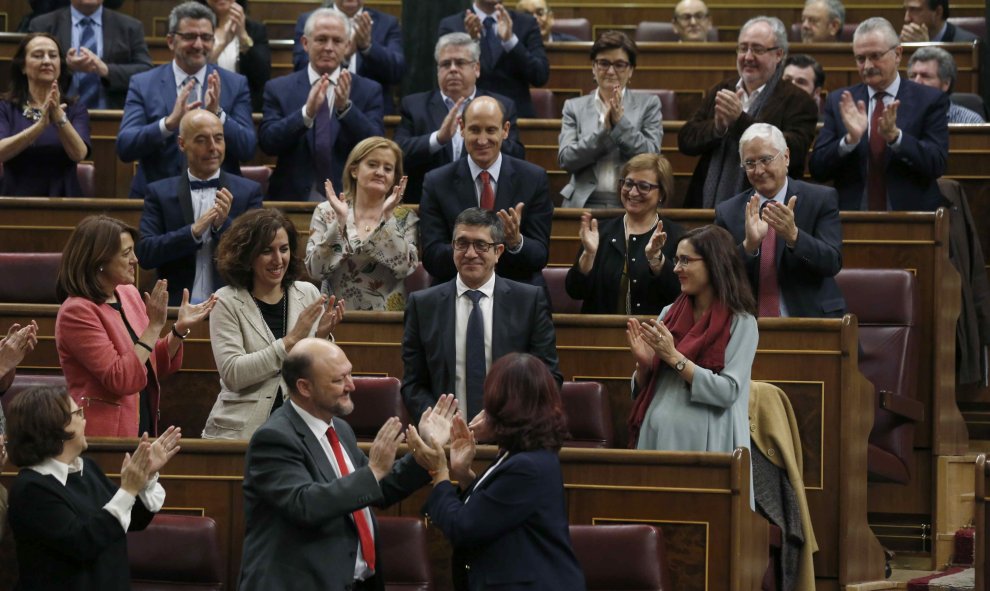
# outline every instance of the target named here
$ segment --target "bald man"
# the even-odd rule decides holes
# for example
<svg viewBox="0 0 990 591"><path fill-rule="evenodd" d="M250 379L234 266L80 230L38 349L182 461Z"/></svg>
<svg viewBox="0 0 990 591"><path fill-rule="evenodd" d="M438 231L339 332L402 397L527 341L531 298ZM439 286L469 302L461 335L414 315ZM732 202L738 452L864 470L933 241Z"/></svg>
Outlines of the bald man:
<svg viewBox="0 0 990 591"><path fill-rule="evenodd" d="M675 7L672 21L674 30L680 42L709 42L709 33L712 27L709 9L702 0L681 0Z"/></svg>

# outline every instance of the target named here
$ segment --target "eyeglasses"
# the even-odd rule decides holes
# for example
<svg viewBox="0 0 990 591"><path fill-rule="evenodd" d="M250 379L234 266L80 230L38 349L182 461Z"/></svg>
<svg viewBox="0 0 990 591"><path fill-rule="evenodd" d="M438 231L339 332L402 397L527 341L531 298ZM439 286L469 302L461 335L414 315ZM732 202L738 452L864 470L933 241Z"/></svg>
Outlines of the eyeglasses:
<svg viewBox="0 0 990 591"><path fill-rule="evenodd" d="M85 409L82 407L80 407L75 410L70 412L71 415L76 415L80 417L81 418L85 418Z"/></svg>
<svg viewBox="0 0 990 591"><path fill-rule="evenodd" d="M765 168L779 156L780 156L781 152L779 152L772 156L764 156L755 160L744 160L741 165L746 171L752 171L756 170L758 166L762 166Z"/></svg>
<svg viewBox="0 0 990 591"><path fill-rule="evenodd" d="M476 253L482 254L487 253L490 249L498 244L498 243L476 240L473 241L461 238L453 241L452 244L454 249L459 252L466 252L469 247L473 247Z"/></svg>
<svg viewBox="0 0 990 591"><path fill-rule="evenodd" d="M459 59L451 59L438 62L438 67L444 70L448 70L454 67L462 69L472 64L477 63L473 60Z"/></svg>
<svg viewBox="0 0 990 591"><path fill-rule="evenodd" d="M692 20L698 21L702 21L708 18L709 14L705 12L698 12L696 13L689 13L675 14L675 19L679 22L684 24L688 23Z"/></svg>
<svg viewBox="0 0 990 591"><path fill-rule="evenodd" d="M878 52L862 55L855 55L854 57L856 62L861 65L866 63L868 59L872 64L880 61L886 54L896 49L898 46L896 45L882 52Z"/></svg>
<svg viewBox="0 0 990 591"><path fill-rule="evenodd" d="M198 39L205 43L209 43L213 41L215 37L213 33L202 33L200 34L189 32L190 33L176 32L172 34L186 42L193 42Z"/></svg>
<svg viewBox="0 0 990 591"><path fill-rule="evenodd" d="M620 190L631 191L634 186L639 193L644 195L660 187L660 185L643 181L638 181L627 178L623 178L618 180Z"/></svg>
<svg viewBox="0 0 990 591"><path fill-rule="evenodd" d="M704 259L701 257L692 257L685 255L681 255L673 257L675 267L679 266L684 267L693 262L697 261L701 261Z"/></svg>
<svg viewBox="0 0 990 591"><path fill-rule="evenodd" d="M781 49L777 46L769 47L764 47L760 45L753 45L742 43L737 46L737 55L744 55L751 52L755 56L760 57L771 51Z"/></svg>
<svg viewBox="0 0 990 591"><path fill-rule="evenodd" d="M628 69L631 64L625 61L617 61L613 62L605 59L592 60L595 67L604 72L613 67L616 73L622 73Z"/></svg>

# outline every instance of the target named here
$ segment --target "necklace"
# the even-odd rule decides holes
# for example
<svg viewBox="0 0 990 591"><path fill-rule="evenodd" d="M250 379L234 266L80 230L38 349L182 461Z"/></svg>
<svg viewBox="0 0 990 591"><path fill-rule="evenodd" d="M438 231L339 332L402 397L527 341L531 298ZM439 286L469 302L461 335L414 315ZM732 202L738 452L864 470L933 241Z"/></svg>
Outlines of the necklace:
<svg viewBox="0 0 990 591"><path fill-rule="evenodd" d="M281 332L283 337L287 333L288 329L287 312L287 290L284 291L281 299L282 307L282 328ZM262 302L252 294L252 299L264 321L264 313L262 309ZM282 337L276 337L276 336L266 321L265 324L274 340ZM269 306L273 306L271 304L264 303Z"/></svg>
<svg viewBox="0 0 990 591"><path fill-rule="evenodd" d="M29 120L37 122L41 119L44 111L40 108L33 107L26 103L23 110L23 116Z"/></svg>

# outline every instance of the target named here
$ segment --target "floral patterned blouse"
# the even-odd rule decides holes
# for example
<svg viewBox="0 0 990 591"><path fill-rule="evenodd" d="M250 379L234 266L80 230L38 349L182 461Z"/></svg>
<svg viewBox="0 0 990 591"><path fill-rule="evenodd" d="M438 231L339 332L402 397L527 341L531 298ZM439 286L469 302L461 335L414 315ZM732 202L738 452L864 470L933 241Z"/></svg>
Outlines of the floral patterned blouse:
<svg viewBox="0 0 990 591"><path fill-rule="evenodd" d="M419 263L417 226L418 215L405 207L397 207L390 218L384 220L363 240L358 239L353 207L349 209L346 224L346 234L330 204L325 201L316 206L311 222L305 262L311 276L322 279L321 289L323 293L345 299L347 308L353 310L403 311L405 307L405 292L404 279L415 271Z"/></svg>

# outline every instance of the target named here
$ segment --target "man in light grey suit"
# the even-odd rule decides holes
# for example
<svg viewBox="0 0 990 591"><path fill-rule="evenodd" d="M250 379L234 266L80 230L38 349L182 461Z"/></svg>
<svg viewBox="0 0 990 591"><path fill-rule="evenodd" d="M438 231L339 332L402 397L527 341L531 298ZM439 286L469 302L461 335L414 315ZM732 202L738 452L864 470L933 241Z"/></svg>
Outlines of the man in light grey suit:
<svg viewBox="0 0 990 591"><path fill-rule="evenodd" d="M385 507L401 500L431 480L426 470L415 463L412 453L395 462L398 443L404 438L398 417L390 418L379 431L367 457L358 447L353 430L342 418L354 410L352 366L341 348L323 339L311 338L299 341L283 363L282 372L291 396L252 437L245 457L244 498L246 525L239 588L243 591L265 591L273 589L382 591L384 584L377 558L377 524L369 505ZM445 396L419 425L420 434L445 444L456 405Z"/></svg>
<svg viewBox="0 0 990 591"><path fill-rule="evenodd" d="M652 94L638 94L629 90L627 86L636 65L637 48L635 42L622 32L609 31L600 35L592 47L592 72L599 87L591 94L568 100L564 104L559 145L558 160L560 167L572 174L571 179L561 192L564 198L562 207L621 207L617 189L618 171L631 157L648 152L659 153L663 133L661 107L658 97Z"/></svg>

